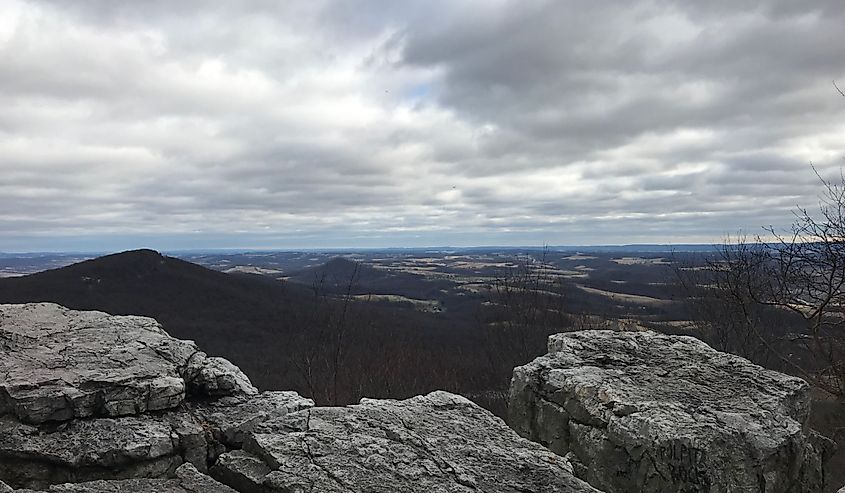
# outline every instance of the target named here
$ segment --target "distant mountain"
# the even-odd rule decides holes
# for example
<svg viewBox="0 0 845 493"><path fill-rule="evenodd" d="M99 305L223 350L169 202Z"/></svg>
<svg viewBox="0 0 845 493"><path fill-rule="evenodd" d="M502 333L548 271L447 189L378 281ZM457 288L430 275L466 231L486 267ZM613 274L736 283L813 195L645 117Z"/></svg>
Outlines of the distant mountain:
<svg viewBox="0 0 845 493"><path fill-rule="evenodd" d="M510 377L509 359L497 358L498 366L491 370L489 338L479 327L478 312L468 308L461 312L448 307L448 314L420 311L411 303L382 302L377 300L348 303L336 296L345 289L326 290L325 296L315 294L311 287L315 277L325 276L327 282L344 287L357 266L347 259L336 259L296 274L300 282L284 282L266 276L223 273L149 250L137 250L110 255L17 278L0 278L0 303L53 302L75 309L94 309L113 314L130 314L154 317L175 337L194 340L208 354L226 357L246 372L256 386L265 389L292 389L323 403L353 403L364 397L404 397L441 389L480 395L507 383ZM417 299L434 298L431 290L449 289L451 282L405 272L359 267L358 277L361 284L354 294L387 292ZM469 298L455 295L456 301ZM544 346L545 333L539 346Z"/></svg>
<svg viewBox="0 0 845 493"><path fill-rule="evenodd" d="M75 309L95 309L114 314L133 314L155 317L175 337L195 340L207 353L227 356L253 376L262 375L253 355L272 347L282 347L300 325L298 321L314 302L306 288L270 280L259 276L231 275L215 271L149 250L135 250L111 255L22 277L0 279L0 303L50 301Z"/></svg>
<svg viewBox="0 0 845 493"><path fill-rule="evenodd" d="M312 287L319 284L329 293L344 293L352 282L352 294L395 294L415 298L436 297L440 291L453 287L452 283L448 281L425 278L417 274L395 270L378 269L366 264L353 261L343 257L335 257L324 264L304 269L291 275L288 279L293 282Z"/></svg>
<svg viewBox="0 0 845 493"><path fill-rule="evenodd" d="M386 271L376 269L371 266L353 261L342 257L334 257L324 264L304 269L290 276L289 280L295 281L299 283L311 285L322 282L333 287L344 287L351 282L360 285L366 285L387 280L397 276Z"/></svg>
<svg viewBox="0 0 845 493"><path fill-rule="evenodd" d="M243 369L257 386L267 389L291 389L307 392L311 386L303 381L303 358L309 358L309 374L323 390L333 381L326 369L331 344L342 342L346 365L357 365L355 374L364 380L344 383L348 402L355 402L363 395L385 395L386 389L398 393L400 383L408 395L445 387L445 373L431 373L421 380L419 359L457 366L467 360L458 349L478 346L472 339L456 332L446 320L406 307L360 302L349 311L348 331L339 339L333 339L337 330L337 314L347 306L330 295L317 297L307 283L283 282L261 275L227 274L149 250L136 250L106 256L22 277L0 279L0 303L53 302L75 309L85 310L94 309L113 314L130 314L154 317L175 337L193 340L208 354L224 356ZM322 266L327 274L341 280L350 275L356 265L346 260L336 260ZM361 268L361 277L369 281L383 279L382 273L374 269ZM303 280L322 271L302 272ZM452 354L444 352L443 347L453 349ZM383 383L386 378L393 379L394 383Z"/></svg>
<svg viewBox="0 0 845 493"><path fill-rule="evenodd" d="M613 254L628 253L656 253L689 252L712 253L719 247L713 244L629 244L627 245L603 245L581 246L559 246L549 247L550 249L558 251L574 251L596 253L609 253Z"/></svg>

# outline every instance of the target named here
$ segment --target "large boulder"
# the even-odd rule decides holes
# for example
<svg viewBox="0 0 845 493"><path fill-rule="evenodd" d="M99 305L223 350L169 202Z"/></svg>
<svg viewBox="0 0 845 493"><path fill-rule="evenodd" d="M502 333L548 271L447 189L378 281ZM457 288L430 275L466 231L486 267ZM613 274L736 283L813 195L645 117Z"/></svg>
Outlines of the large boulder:
<svg viewBox="0 0 845 493"><path fill-rule="evenodd" d="M223 454L211 471L212 476L242 492L315 492L372 493L419 492L464 493L484 491L507 492L596 492L593 488L575 477L567 460L517 435L499 419L462 397L444 392L434 393L401 401L364 399L361 404L346 407L314 408L294 413L260 424L247 435L242 449Z"/></svg>
<svg viewBox="0 0 845 493"><path fill-rule="evenodd" d="M222 453L240 446L243 435L257 423L314 405L294 392L258 392L243 373L227 360L207 356L192 342L171 338L153 319L131 316L114 316L99 312L74 311L49 303L23 305L0 305L0 479L13 487L46 488L56 484L123 479L162 479L170 482L148 484L175 485L180 466L189 463L201 474ZM54 486L55 491L100 491L94 482L83 490Z"/></svg>
<svg viewBox="0 0 845 493"><path fill-rule="evenodd" d="M95 311L73 311L48 302L19 305L0 305L0 414L12 414L22 421L33 424L99 416L117 417L173 408L184 400L189 386L197 392L215 395L253 394L257 392L240 370L219 358L207 358L193 342L171 338L154 319L134 316L114 316Z"/></svg>
<svg viewBox="0 0 845 493"><path fill-rule="evenodd" d="M595 486L610 492L800 492L821 491L823 483L822 460L828 442L802 429L810 407L809 387L803 380L761 368L740 357L716 351L695 338L644 332L583 331L550 336L548 354L514 370L510 394L510 424L523 436L547 446L552 451L570 458L577 474Z"/></svg>

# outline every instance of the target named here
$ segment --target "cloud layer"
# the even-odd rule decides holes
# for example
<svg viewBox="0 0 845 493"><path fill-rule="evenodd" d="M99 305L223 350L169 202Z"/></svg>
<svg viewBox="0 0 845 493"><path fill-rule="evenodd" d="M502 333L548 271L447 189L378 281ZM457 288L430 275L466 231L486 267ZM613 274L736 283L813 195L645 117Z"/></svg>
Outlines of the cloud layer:
<svg viewBox="0 0 845 493"><path fill-rule="evenodd" d="M9 2L0 8L0 249L125 248L142 244L162 248L217 247L393 246L499 244L563 244L718 241L724 234L790 222L789 208L814 205L819 187L809 162L825 176L838 175L845 151L845 102L830 82L845 79L840 49L845 43L845 13L837 0L807 3L790 1L630 2L571 0L368 2L316 1L182 2Z"/></svg>

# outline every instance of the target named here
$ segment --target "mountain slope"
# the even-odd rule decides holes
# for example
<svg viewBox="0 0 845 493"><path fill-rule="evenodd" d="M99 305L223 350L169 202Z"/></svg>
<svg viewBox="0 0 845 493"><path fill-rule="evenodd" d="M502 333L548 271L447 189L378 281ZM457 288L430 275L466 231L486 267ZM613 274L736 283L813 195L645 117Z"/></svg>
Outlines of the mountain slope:
<svg viewBox="0 0 845 493"><path fill-rule="evenodd" d="M107 256L23 277L0 279L0 303L14 303L50 301L75 309L95 309L114 314L132 314L150 316L159 320L173 337L194 340L209 353L228 357L254 375L262 375L254 355L270 347L281 351L298 326L298 321L314 302L306 289L300 286L225 274L148 250L137 250Z"/></svg>
<svg viewBox="0 0 845 493"><path fill-rule="evenodd" d="M155 317L173 337L195 340L208 355L223 356L239 366L259 388L295 390L325 404L354 403L364 396L401 398L438 389L479 395L509 378L510 369L492 374L482 332L466 320L423 312L401 305L362 301L348 303L330 292L322 296L307 285L281 282L260 276L225 274L145 249L116 254L22 277L0 279L0 303L53 302L74 309L95 309L114 314L134 314ZM340 276L347 272L348 266L335 261L327 270ZM384 279L378 270L374 279L377 283Z"/></svg>

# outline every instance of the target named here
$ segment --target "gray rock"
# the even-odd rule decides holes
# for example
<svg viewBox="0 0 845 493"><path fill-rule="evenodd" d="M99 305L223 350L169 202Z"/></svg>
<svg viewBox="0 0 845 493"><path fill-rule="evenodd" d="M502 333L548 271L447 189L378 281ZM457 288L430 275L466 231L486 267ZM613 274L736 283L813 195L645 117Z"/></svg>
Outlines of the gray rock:
<svg viewBox="0 0 845 493"><path fill-rule="evenodd" d="M475 492L479 491L514 492L592 492L597 491L574 477L568 461L531 442L520 438L498 418L462 397L441 391L401 401L364 399L359 405L344 407L319 407L293 413L258 425L245 439L243 450L223 454L211 471L211 475L243 492L369 492Z"/></svg>
<svg viewBox="0 0 845 493"><path fill-rule="evenodd" d="M257 424L281 417L289 413L313 407L313 400L301 397L298 393L291 391L267 391L254 396L238 396L226 397L210 401L190 402L186 405L193 415L203 424L206 429L211 430L214 440L228 448L240 448L247 433L253 429Z"/></svg>
<svg viewBox="0 0 845 493"><path fill-rule="evenodd" d="M182 412L170 412L159 416L146 415L70 421L51 427L23 424L10 417L0 418L0 477L15 485L39 488L58 483L120 478L158 478L171 476L177 467L187 460L205 471L207 454L205 431L189 414Z"/></svg>
<svg viewBox="0 0 845 493"><path fill-rule="evenodd" d="M265 488L264 484L268 477L273 471L270 466L266 464L258 457L242 450L234 450L220 456L211 472L216 479L240 492L259 492L264 493L272 491L268 488Z"/></svg>
<svg viewBox="0 0 845 493"><path fill-rule="evenodd" d="M0 493L12 493L14 490L4 482L0 481Z"/></svg>
<svg viewBox="0 0 845 493"><path fill-rule="evenodd" d="M185 377L200 353L194 343L169 337L154 319L131 316L113 316L100 312L73 311L50 303L20 305L0 305L0 413L11 413L21 420L31 423L97 416L121 416L175 407L185 398Z"/></svg>
<svg viewBox="0 0 845 493"><path fill-rule="evenodd" d="M50 302L19 305L0 305L0 414L12 414L22 421L35 424L51 421L64 421L76 418L125 416L177 407L185 399L186 389L201 396L254 395L258 392L239 368L222 358L207 358L193 342L172 338L151 318L132 316L116 316L94 311L72 311Z"/></svg>
<svg viewBox="0 0 845 493"><path fill-rule="evenodd" d="M521 435L548 446L552 451L571 458L576 473L597 487L610 492L655 492L670 491L713 492L745 491L776 492L821 491L823 483L822 462L828 442L802 431L809 412L809 387L803 380L764 369L742 358L716 351L697 339L646 332L584 331L550 336L549 354L515 369L510 392L510 423Z"/></svg>
<svg viewBox="0 0 845 493"><path fill-rule="evenodd" d="M116 480L103 480L73 484L69 483L51 486L46 491L58 493L237 493L230 488L215 481L211 478L199 472L191 464L185 464L176 469L173 479L138 479ZM34 490L9 490L9 492L24 493L33 492Z"/></svg>
<svg viewBox="0 0 845 493"><path fill-rule="evenodd" d="M206 358L198 374L191 382L191 390L205 396L224 396L241 394L246 395L256 395L258 391L242 371L236 366L224 358L211 357Z"/></svg>
<svg viewBox="0 0 845 493"><path fill-rule="evenodd" d="M15 487L43 488L60 483L137 478L171 478L185 462L203 472L219 454L241 445L244 434L259 422L314 405L294 392L271 392L260 394L237 367L222 358L208 358L191 342L169 337L154 320L142 317L111 316L100 312L72 311L50 303L24 305L0 305L0 479Z"/></svg>
<svg viewBox="0 0 845 493"><path fill-rule="evenodd" d="M87 481L99 479L142 478L168 478L182 463L190 463L202 472L224 452L241 446L245 435L258 423L312 406L313 402L293 392L267 392L252 396L237 396L199 403L187 402L178 408L167 412L124 417L77 420L40 426L21 423L11 416L0 417L0 478L20 487L44 488L51 484Z"/></svg>
<svg viewBox="0 0 845 493"><path fill-rule="evenodd" d="M180 486L186 491L192 493L235 493L235 491L227 486L223 485L206 475L201 473L194 467L190 464L185 464L176 470L176 477L180 483Z"/></svg>

